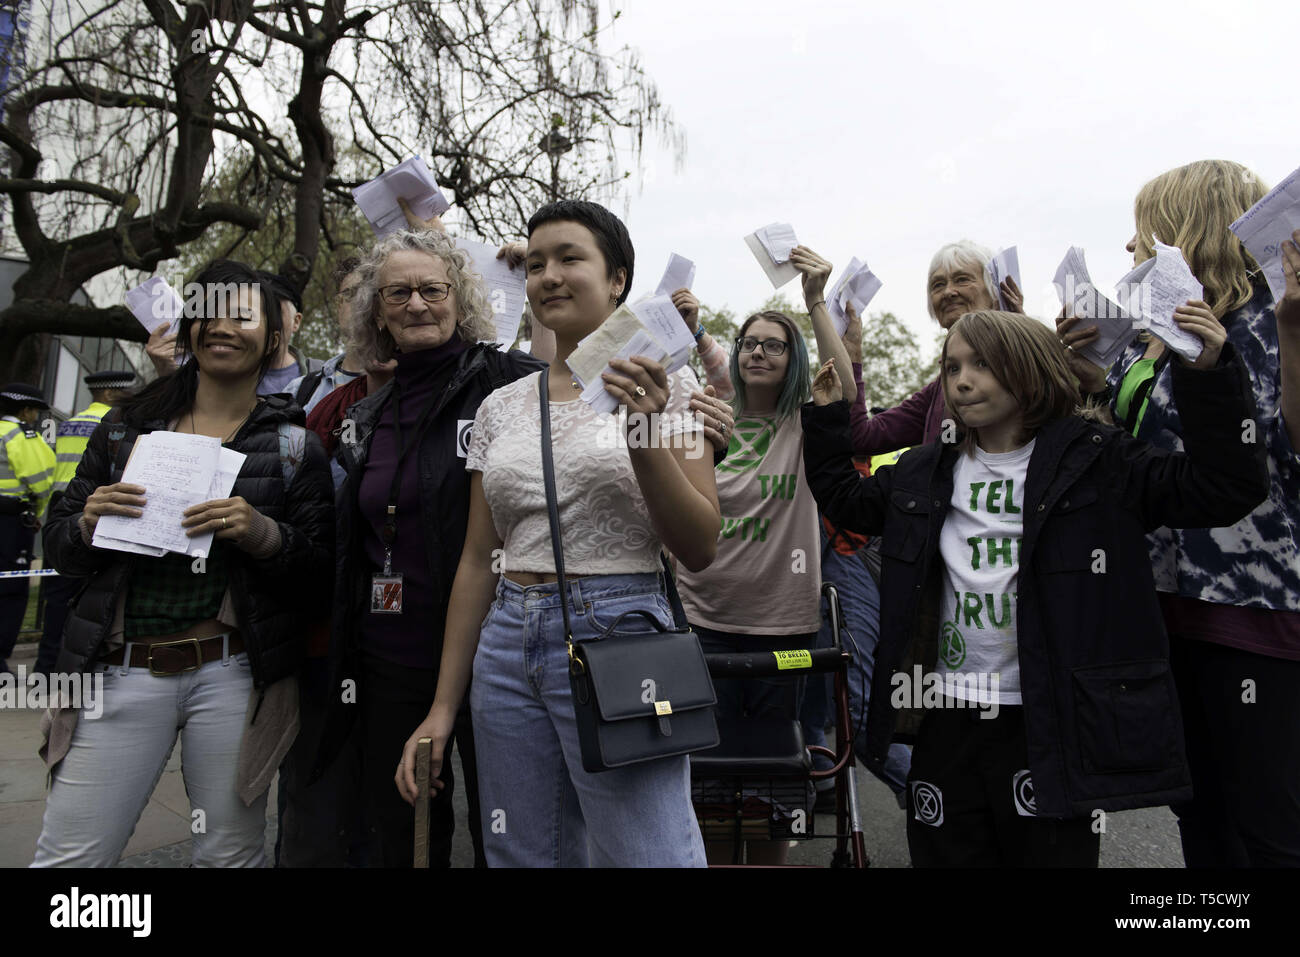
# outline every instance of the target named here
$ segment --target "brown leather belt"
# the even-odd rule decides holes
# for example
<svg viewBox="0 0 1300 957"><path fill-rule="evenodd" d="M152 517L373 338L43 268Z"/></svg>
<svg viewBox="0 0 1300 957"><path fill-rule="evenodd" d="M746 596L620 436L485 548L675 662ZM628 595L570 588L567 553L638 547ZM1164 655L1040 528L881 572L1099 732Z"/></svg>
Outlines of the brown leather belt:
<svg viewBox="0 0 1300 957"><path fill-rule="evenodd" d="M168 676L197 670L201 665L222 659L224 633L206 638L186 638L150 643L130 642L131 655L128 667L146 668L155 676ZM245 650L244 640L238 629L228 633L228 655L233 656ZM101 664L123 665L125 645L99 659Z"/></svg>

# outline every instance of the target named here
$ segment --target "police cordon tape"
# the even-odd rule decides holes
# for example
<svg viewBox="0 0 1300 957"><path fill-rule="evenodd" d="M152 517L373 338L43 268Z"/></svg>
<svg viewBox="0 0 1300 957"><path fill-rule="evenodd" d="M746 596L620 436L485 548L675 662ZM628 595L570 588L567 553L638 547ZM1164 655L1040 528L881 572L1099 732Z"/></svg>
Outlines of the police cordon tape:
<svg viewBox="0 0 1300 957"><path fill-rule="evenodd" d="M0 572L0 578L48 576L57 576L59 573L54 569L34 569L32 570L22 570L6 571Z"/></svg>

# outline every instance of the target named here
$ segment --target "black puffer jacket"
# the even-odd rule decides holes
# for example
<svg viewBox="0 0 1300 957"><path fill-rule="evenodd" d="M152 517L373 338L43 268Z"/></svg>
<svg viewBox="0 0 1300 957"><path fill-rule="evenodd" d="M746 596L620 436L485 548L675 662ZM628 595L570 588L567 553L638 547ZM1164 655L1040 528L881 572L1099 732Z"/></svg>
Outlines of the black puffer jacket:
<svg viewBox="0 0 1300 957"><path fill-rule="evenodd" d="M305 448L287 490L282 471L279 426L283 423L303 424L302 410L285 395L272 395L263 398L228 446L247 455L230 496L243 498L257 511L278 523L282 549L268 559L257 559L236 548L229 549L229 586L248 653L255 686L261 688L294 673L303 658L306 636L302 623L309 609L328 601L332 578L333 523L332 484L325 454L315 433L305 431ZM61 574L89 579L68 617L57 671L80 672L98 657L112 627L114 611L138 568L146 575L152 558L87 546L77 523L87 498L97 487L119 482L138 432L122 423L119 410L113 410L95 430L66 493L54 509L43 531L45 554ZM167 428L164 421L147 422L144 432Z"/></svg>
<svg viewBox="0 0 1300 957"><path fill-rule="evenodd" d="M1188 799L1190 788L1177 695L1168 662L1168 646L1144 535L1156 527L1211 527L1231 525L1252 510L1269 492L1263 443L1243 443L1241 423L1256 416L1246 370L1228 344L1214 370L1198 371L1174 364L1174 393L1185 424L1185 455L1154 448L1117 429L1070 417L1053 421L1038 431L1026 478L1017 585L1017 644L1029 763L1039 815L1084 818L1094 811L1155 806ZM848 403L803 407L804 463L810 488L824 514L840 528L882 536L881 614L866 740L867 764L880 769L892 738L913 739L923 713L895 689L936 668L940 633L939 604L943 566L938 540L952 497L957 447L936 441L905 453L896 463L863 480L850 462Z"/></svg>

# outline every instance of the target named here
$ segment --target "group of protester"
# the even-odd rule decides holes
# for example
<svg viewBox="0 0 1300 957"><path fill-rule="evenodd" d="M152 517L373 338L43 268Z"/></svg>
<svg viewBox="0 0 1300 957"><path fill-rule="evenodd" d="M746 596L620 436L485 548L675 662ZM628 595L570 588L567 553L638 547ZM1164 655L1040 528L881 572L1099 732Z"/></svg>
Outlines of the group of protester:
<svg viewBox="0 0 1300 957"><path fill-rule="evenodd" d="M704 846L692 806L688 758L667 758L593 774L583 769L568 672L563 605L579 641L634 610L670 627L670 576L705 651L773 651L825 642L819 583L836 580L846 607L858 755L905 803L913 864L1097 865L1097 812L1170 804L1178 817L1188 866L1298 864L1300 856L1300 617L1300 247L1286 243L1287 295L1274 302L1255 262L1225 226L1267 191L1238 164L1205 161L1157 177L1137 197L1135 261L1151 257L1150 235L1182 249L1206 293L1173 315L1205 348L1189 362L1143 334L1109 371L1078 354L1098 332L1064 312L1052 325L1023 315L1015 282L991 285L988 249L964 240L940 248L927 271L929 312L946 332L937 379L896 407L869 415L862 400L859 319L840 337L825 304L831 264L805 246L792 251L816 342L816 366L792 318L769 310L747 317L730 352L706 333L689 290L672 297L697 342L707 386L642 356L611 360L603 386L629 415L667 423L659 441L612 445L564 360L630 295L635 255L626 227L602 206L569 200L544 205L500 255L524 270L533 331L531 354L495 347L487 295L468 258L435 220L386 237L334 275L344 352L315 370L285 361L302 306L243 263L214 262L195 281L242 284L238 306L182 319L174 344L156 335L149 352L167 374L104 414L42 531L49 563L79 582L55 670L103 675L104 714L91 722L66 707L48 715L45 755L53 776L35 865L115 864L181 732L187 791L207 823L193 838L196 865L261 866L267 787L279 771L281 866L410 866L417 741L433 739L430 862L448 864L454 823L450 748L461 754L476 863L492 866L701 866L727 850ZM215 437L248 456L230 496L188 510L188 534L216 533L201 575L186 556L142 557L93 545L98 518L139 515L149 490L120 480L136 437L157 428ZM719 715L802 717L814 744L826 725L825 685L753 681L717 682ZM539 380L545 368L567 589L559 591L543 480ZM992 694L950 680L938 701L900 703L896 691L914 670L946 676L993 675ZM781 844L750 847L751 861L782 862ZM894 463L870 469L869 457L907 449Z"/></svg>

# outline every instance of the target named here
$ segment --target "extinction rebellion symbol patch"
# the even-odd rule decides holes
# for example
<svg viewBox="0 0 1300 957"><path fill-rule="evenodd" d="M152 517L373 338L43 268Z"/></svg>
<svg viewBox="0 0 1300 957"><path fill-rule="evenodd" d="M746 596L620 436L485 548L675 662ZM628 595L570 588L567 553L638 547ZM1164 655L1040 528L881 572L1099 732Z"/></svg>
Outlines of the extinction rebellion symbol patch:
<svg viewBox="0 0 1300 957"><path fill-rule="evenodd" d="M943 804L941 790L936 786L927 782L919 781L913 781L911 785L915 820L921 823L936 827L941 826L943 822Z"/></svg>
<svg viewBox="0 0 1300 957"><path fill-rule="evenodd" d="M1035 798L1033 785L1029 769L1017 771L1013 776L1013 798L1017 814L1021 816L1037 816Z"/></svg>

